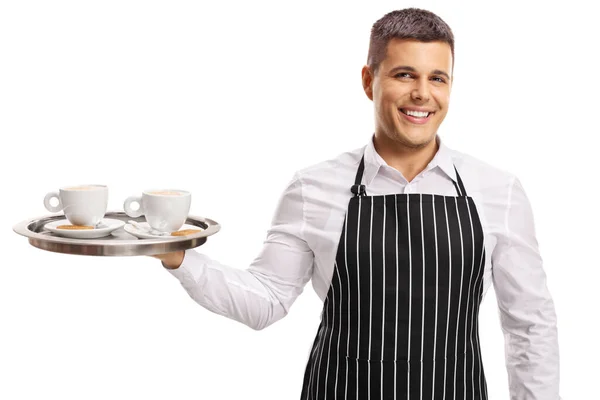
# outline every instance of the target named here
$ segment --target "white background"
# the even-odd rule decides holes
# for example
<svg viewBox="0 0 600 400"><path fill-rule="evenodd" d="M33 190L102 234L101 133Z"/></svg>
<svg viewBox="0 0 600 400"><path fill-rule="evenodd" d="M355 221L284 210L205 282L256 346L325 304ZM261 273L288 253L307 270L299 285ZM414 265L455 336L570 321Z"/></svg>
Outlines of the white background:
<svg viewBox="0 0 600 400"><path fill-rule="evenodd" d="M533 206L540 247L558 316L562 374L561 393L564 399L593 399L600 356L594 323L597 319L598 239L597 153L598 77L598 22L583 2L571 1L554 5L524 1L481 5L441 1L315 2L81 1L4 1L0 7L0 115L2 187L0 225L0 399L299 399L305 363L320 320L321 303L309 284L285 319L260 332L213 314L195 304L155 258L146 257L93 257L66 255L39 250L11 230L20 221L49 214L41 202L46 193L65 185L100 183L110 187L109 210L121 210L123 199L150 187L180 188L193 192L191 213L219 221L223 229L199 249L223 263L244 269L258 255L281 191L297 170L367 144L373 129L373 108L361 89L360 72L366 58L371 24L391 10L415 5L435 11L452 27L456 40L455 78L450 111L439 132L448 145L518 175ZM509 399L502 335L494 293L490 288L482 306L480 320L483 357L491 400Z"/></svg>

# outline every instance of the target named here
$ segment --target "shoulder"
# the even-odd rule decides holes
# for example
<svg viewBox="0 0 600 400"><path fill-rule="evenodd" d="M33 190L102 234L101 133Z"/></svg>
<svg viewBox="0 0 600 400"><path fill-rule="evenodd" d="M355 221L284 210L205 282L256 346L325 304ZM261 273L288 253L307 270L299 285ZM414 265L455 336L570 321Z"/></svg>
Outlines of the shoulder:
<svg viewBox="0 0 600 400"><path fill-rule="evenodd" d="M309 165L297 171L296 176L304 185L316 184L335 181L337 176L338 179L344 177L351 171L355 172L360 162L365 146L358 148L335 155L330 158L320 162Z"/></svg>
<svg viewBox="0 0 600 400"><path fill-rule="evenodd" d="M495 193L508 191L517 178L513 173L502 167L492 164L481 159L466 153L452 149L449 150L451 157L465 185L467 192L472 191L483 193Z"/></svg>

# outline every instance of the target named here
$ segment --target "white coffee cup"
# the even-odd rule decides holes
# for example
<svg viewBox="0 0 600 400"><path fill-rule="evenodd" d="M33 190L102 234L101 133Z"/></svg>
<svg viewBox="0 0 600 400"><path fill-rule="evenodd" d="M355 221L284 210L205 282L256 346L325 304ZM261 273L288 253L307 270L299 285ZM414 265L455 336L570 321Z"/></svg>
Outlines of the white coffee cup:
<svg viewBox="0 0 600 400"><path fill-rule="evenodd" d="M60 188L58 192L51 192L46 195L44 199L44 204L47 210L51 212L58 212L63 211L70 223L74 225L83 225L94 226L100 222L106 213L108 202L108 187L104 185L78 185ZM50 202L54 198L58 199L58 206L52 206Z"/></svg>
<svg viewBox="0 0 600 400"><path fill-rule="evenodd" d="M147 190L142 193L142 196L131 196L126 199L124 203L124 211L129 217L136 218L145 215L146 220L153 229L163 232L173 232L178 230L184 225L189 213L191 202L191 193L181 190L166 190ZM130 206L134 203L139 204L139 208L135 211Z"/></svg>

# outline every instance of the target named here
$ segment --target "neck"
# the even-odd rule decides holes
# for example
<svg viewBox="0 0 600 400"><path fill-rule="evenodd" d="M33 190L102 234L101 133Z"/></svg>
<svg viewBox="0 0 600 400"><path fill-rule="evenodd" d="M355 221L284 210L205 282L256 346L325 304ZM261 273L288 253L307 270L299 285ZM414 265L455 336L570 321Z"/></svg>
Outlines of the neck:
<svg viewBox="0 0 600 400"><path fill-rule="evenodd" d="M385 161L389 166L397 170L410 182L420 173L424 170L434 157L439 148L437 140L437 136L432 140L421 146L415 147L411 147L402 143L392 140L384 134L376 134L373 139L374 147L377 152Z"/></svg>

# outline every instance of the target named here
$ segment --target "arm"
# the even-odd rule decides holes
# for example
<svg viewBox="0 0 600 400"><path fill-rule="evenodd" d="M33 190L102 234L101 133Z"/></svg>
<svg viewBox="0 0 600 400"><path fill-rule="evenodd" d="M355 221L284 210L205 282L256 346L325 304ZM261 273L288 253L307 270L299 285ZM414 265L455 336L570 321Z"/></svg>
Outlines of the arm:
<svg viewBox="0 0 600 400"><path fill-rule="evenodd" d="M505 354L509 381L510 399L515 400L559 400L559 352L554 304L546 284L546 278L535 234L534 222L530 203L519 180L514 177L508 195L508 203L505 215L505 227L492 254L492 277L500 314L500 320L505 340Z"/></svg>
<svg viewBox="0 0 600 400"><path fill-rule="evenodd" d="M210 311L241 322L256 330L263 329L286 315L295 299L301 294L306 283L311 279L313 264L313 254L303 238L304 220L303 209L302 184L297 174L282 194L261 252L248 269L244 270L224 265L194 250L190 250L157 256L172 275L176 277L190 296L199 304Z"/></svg>

